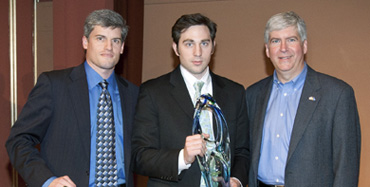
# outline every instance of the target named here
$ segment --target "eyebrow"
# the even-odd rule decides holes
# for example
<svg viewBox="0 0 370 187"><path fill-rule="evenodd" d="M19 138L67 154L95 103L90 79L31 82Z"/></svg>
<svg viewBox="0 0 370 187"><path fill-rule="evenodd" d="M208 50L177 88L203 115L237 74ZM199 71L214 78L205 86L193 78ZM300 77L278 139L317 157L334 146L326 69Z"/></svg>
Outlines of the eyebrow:
<svg viewBox="0 0 370 187"><path fill-rule="evenodd" d="M122 38L118 37L116 38L111 38L113 39L117 39L121 41L123 41Z"/></svg>
<svg viewBox="0 0 370 187"><path fill-rule="evenodd" d="M287 37L287 39L289 39L294 38L298 40L300 38L297 36L290 36L292 37Z"/></svg>
<svg viewBox="0 0 370 187"><path fill-rule="evenodd" d="M182 43L190 42L194 42L194 40L190 39L185 39Z"/></svg>
<svg viewBox="0 0 370 187"><path fill-rule="evenodd" d="M190 42L196 42L192 39L185 39L183 42L183 43ZM203 39L205 40L201 40L201 42L209 42L212 40L210 39Z"/></svg>
<svg viewBox="0 0 370 187"><path fill-rule="evenodd" d="M98 34L93 37L101 37L108 38L104 35ZM112 38L112 41L114 39L118 39L122 41L122 38L120 37L115 37L117 38Z"/></svg>
<svg viewBox="0 0 370 187"><path fill-rule="evenodd" d="M294 38L298 40L300 38L297 36L290 36L283 39L289 39ZM269 42L270 41L275 40L276 39L281 40L284 38L275 37L274 38L270 38Z"/></svg>
<svg viewBox="0 0 370 187"><path fill-rule="evenodd" d="M107 37L104 35L98 34L93 37Z"/></svg>

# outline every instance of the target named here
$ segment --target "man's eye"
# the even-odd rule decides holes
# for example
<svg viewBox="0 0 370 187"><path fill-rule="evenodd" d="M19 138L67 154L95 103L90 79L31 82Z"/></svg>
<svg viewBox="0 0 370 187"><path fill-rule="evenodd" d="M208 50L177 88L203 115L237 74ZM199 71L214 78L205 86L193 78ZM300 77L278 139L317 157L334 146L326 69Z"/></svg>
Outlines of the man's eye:
<svg viewBox="0 0 370 187"><path fill-rule="evenodd" d="M121 40L119 39L113 39L113 42L117 44L120 44L121 42Z"/></svg>
<svg viewBox="0 0 370 187"><path fill-rule="evenodd" d="M273 39L275 40L271 40L271 43L275 44L273 43L279 43L280 41L281 40Z"/></svg>
<svg viewBox="0 0 370 187"><path fill-rule="evenodd" d="M185 43L185 46L190 47L194 45L191 43Z"/></svg>
<svg viewBox="0 0 370 187"><path fill-rule="evenodd" d="M291 42L295 42L297 40L295 38L291 38L287 41Z"/></svg>
<svg viewBox="0 0 370 187"><path fill-rule="evenodd" d="M209 42L202 42L201 45L204 46L208 46L209 44Z"/></svg>

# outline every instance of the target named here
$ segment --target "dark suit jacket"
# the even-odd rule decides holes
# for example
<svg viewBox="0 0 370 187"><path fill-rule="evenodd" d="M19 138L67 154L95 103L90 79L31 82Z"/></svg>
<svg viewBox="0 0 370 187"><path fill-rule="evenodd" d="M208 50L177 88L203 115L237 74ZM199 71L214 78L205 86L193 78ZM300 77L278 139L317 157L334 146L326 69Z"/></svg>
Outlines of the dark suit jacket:
<svg viewBox="0 0 370 187"><path fill-rule="evenodd" d="M358 183L361 139L359 118L353 89L349 85L342 81L324 74L319 73L308 67L307 77L304 85L293 127L285 171L285 187L310 187L314 186L327 187L355 187ZM251 137L251 165L249 174L249 187L256 187L263 127L267 106L271 91L273 78L271 76L262 80L247 88L246 97Z"/></svg>
<svg viewBox="0 0 370 187"><path fill-rule="evenodd" d="M184 148L186 137L192 134L192 128L194 107L179 68L178 66L174 71L170 73L153 80L148 81L141 86L136 112L132 140L132 147L134 166L134 171L142 175L149 176L148 186L200 186L200 170L196 160L189 169L183 171L178 176L178 155L181 149ZM244 90L243 86L224 78L211 73L212 79L214 97L224 113L229 129L231 154L232 156L231 163L232 167L231 171L231 175L238 178L242 183L247 184L248 161L249 152L247 138L248 132L244 94Z"/></svg>
<svg viewBox="0 0 370 187"><path fill-rule="evenodd" d="M54 176L62 176L67 175L75 182L77 186L88 186L90 166L90 116L89 95L84 65L82 64L77 67L44 73L39 76L37 83L31 92L27 102L13 127L12 127L9 138L6 143L6 147L12 164L28 185L40 187L48 178ZM131 138L132 124L134 116L134 109L136 104L138 92L138 87L117 75L116 78L120 94L123 114L124 150L125 170L127 181L127 186L133 186L133 175L130 168L131 152ZM40 143L40 151L34 147Z"/></svg>

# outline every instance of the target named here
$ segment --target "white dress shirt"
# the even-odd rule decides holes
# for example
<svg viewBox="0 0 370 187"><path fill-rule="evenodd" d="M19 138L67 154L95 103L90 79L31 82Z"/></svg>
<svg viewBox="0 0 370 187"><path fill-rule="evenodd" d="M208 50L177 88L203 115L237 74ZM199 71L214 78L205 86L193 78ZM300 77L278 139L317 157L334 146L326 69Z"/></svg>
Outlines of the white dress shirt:
<svg viewBox="0 0 370 187"><path fill-rule="evenodd" d="M205 94L209 93L209 94L213 95L212 79L210 75L209 68L210 67L207 67L206 72L202 78L198 79L195 77L186 69L181 65L180 66L180 70L190 96L193 102L196 98L194 98L195 92L195 90L193 86L195 82L199 81L203 81L205 83L204 84L201 90L201 94ZM185 164L183 152L184 150L182 149L179 154L178 161L178 174L180 174L184 169L188 169L191 165L192 164Z"/></svg>

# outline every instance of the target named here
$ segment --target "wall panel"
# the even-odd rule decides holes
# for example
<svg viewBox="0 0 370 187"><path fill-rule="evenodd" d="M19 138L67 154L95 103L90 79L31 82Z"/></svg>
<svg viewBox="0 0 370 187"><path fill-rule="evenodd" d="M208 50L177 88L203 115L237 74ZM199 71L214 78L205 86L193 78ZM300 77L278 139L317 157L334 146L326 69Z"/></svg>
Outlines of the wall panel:
<svg viewBox="0 0 370 187"><path fill-rule="evenodd" d="M10 101L10 75L9 38L8 36L10 35L9 27L3 27L3 29L0 29L0 35L3 37L0 37L0 58L1 56L0 65L0 102L2 103L0 106L0 116L1 120L0 127L0 159L0 177L2 185L7 186L11 186L11 182L12 180L11 176L12 170L5 147L5 142L9 134L11 124ZM4 25L9 25L9 1L0 1L0 22Z"/></svg>

